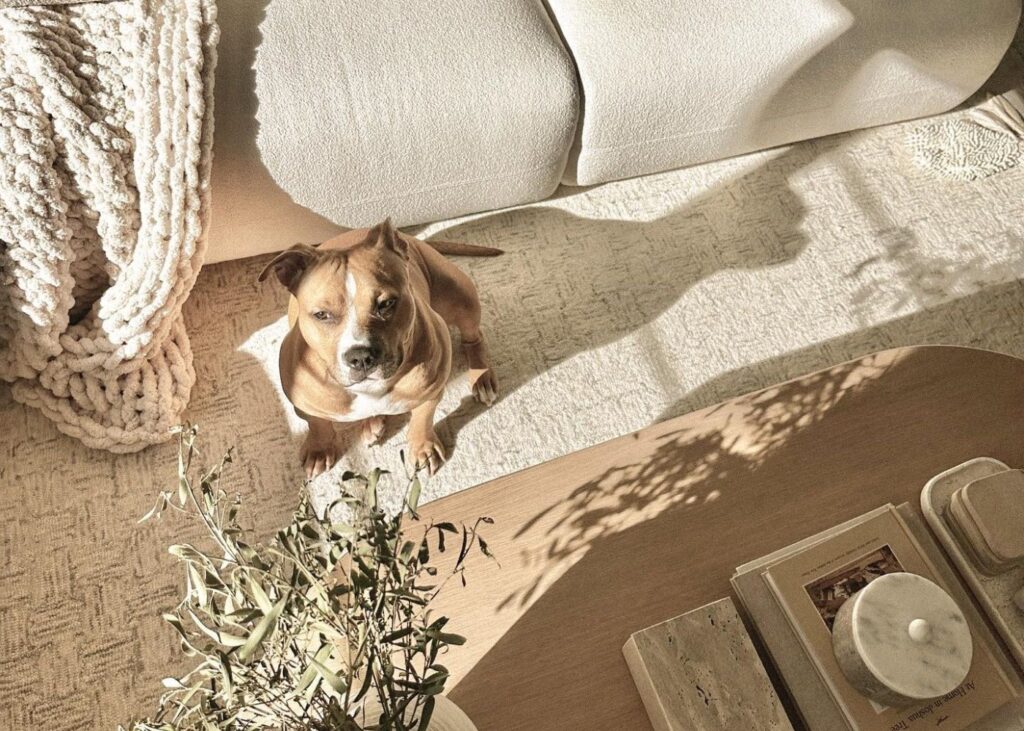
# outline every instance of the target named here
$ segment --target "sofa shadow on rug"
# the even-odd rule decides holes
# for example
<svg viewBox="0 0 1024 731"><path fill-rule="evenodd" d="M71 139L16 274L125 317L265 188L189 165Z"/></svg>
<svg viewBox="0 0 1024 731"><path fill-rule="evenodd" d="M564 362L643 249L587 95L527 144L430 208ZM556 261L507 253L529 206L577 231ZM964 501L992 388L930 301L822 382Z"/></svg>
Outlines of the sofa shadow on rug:
<svg viewBox="0 0 1024 731"><path fill-rule="evenodd" d="M642 338L642 329L678 301L681 296L700 281L728 268L750 270L780 265L797 257L809 243L800 228L807 209L788 184L789 177L839 145L838 138L828 138L788 148L770 160L651 221L582 218L558 207L539 205L493 213L440 231L435 237L504 248L507 254L494 260L458 260L470 271L481 294L485 332L500 383L499 401L542 373L578 354L605 346L635 333ZM437 427L449 449L455 448L459 431L485 409L467 396ZM516 287L492 287L495 281L516 281ZM648 356L657 357L656 349L646 348ZM558 270L557 280L548 274Z"/></svg>
<svg viewBox="0 0 1024 731"><path fill-rule="evenodd" d="M739 176L718 182L677 206L664 205L669 212L657 219L638 221L582 217L556 206L559 198L588 194L588 189L560 189L550 202L490 213L452 226L428 237L499 247L507 253L494 259L454 259L474 279L481 296L484 331L499 382L499 401L542 374L578 354L606 346L633 335L643 339L643 329L674 304L694 285L718 272L731 269L752 270L784 264L798 256L809 242L799 227L808 211L787 180L818 158L841 146L844 138L832 137L784 148L755 163L736 162ZM285 299L259 291L259 319L229 344L236 351L233 384L255 376L264 385L248 387L250 404L261 389L280 390L266 375L267 365L240 351L244 341L284 316ZM466 393L457 407L435 425L450 455L456 452L459 431L487 409ZM261 421L275 411L273 430L295 455L302 436L290 434L284 409L261 409ZM389 417L383 439L390 449L408 417ZM354 430L338 429L339 446L347 452L358 440ZM646 358L659 357L654 337L642 347ZM466 369L458 347L452 379ZM218 305L212 301L191 311L217 311ZM251 259L255 273L266 257ZM664 195L680 195L677 188Z"/></svg>
<svg viewBox="0 0 1024 731"><path fill-rule="evenodd" d="M651 221L584 218L546 203L492 213L450 227L434 237L503 248L505 255L491 259L453 259L473 277L480 293L485 334L499 381L499 401L541 374L580 353L606 346L641 331L701 280L725 269L755 269L782 264L798 256L808 242L799 228L807 209L787 183L789 177L839 144L837 137L788 148L719 184ZM238 285L211 286L226 267L243 266L237 261L204 271L205 286L196 288L189 312L196 335L197 369L202 370L203 320L227 309L237 313L230 341L208 344L222 353L229 347L233 354L218 364L202 375L192 410L200 420L209 400L247 403L247 418L238 420L238 439L244 443L250 430L258 430L262 444L269 438L275 449L248 456L254 470L280 469L263 459L271 453L297 455L303 434L292 434L278 384L266 372L277 364L266 364L244 351L249 337L270 337L268 329L285 315L287 294L255 284L256 274L269 257L243 260L252 274L253 288L231 295ZM457 451L458 431L487 409L466 393L458 406L439 421L436 428L450 455ZM400 445L393 439L408 422L408 416L388 417L383 440L389 449ZM347 453L359 441L355 429L336 428L339 445ZM570 195L587 195L587 189L560 190L552 202ZM466 369L458 346L452 379ZM644 343L645 356L657 355L656 343ZM449 382L449 388L463 389L464 385Z"/></svg>

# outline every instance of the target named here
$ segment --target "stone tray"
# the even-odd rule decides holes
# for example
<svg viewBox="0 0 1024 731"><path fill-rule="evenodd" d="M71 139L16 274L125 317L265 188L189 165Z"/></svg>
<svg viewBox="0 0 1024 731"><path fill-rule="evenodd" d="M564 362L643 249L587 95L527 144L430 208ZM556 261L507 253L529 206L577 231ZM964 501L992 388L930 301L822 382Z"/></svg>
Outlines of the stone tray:
<svg viewBox="0 0 1024 731"><path fill-rule="evenodd" d="M1007 465L996 459L983 457L967 461L934 477L926 484L921 493L921 508L927 522L971 589L979 603L1015 660L1020 670L1024 673L1024 614L1014 604L1012 595L1024 585L1024 567L1020 567L996 576L987 576L975 566L948 526L945 515L953 493L973 480L1010 469Z"/></svg>

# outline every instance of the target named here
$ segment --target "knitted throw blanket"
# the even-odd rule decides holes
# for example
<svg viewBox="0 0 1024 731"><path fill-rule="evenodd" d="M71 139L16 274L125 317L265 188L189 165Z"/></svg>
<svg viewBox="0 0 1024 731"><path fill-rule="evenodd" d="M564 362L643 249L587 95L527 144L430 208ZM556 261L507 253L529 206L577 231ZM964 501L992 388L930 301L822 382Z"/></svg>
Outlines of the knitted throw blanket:
<svg viewBox="0 0 1024 731"><path fill-rule="evenodd" d="M168 438L168 430L179 421L195 377L181 310L200 269L208 214L216 29L214 0L120 0L105 3L0 9L0 378L9 382L15 399L39 409L61 429L92 447L127 453Z"/></svg>

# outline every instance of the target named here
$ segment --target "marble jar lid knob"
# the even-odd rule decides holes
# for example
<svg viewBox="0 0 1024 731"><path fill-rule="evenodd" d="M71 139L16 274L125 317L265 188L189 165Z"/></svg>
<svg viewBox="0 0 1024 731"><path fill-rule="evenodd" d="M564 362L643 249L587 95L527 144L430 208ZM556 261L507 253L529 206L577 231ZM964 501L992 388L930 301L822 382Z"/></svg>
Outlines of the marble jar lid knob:
<svg viewBox="0 0 1024 731"><path fill-rule="evenodd" d="M926 642L930 636L930 626L925 619L918 618L911 621L908 628L908 632L912 640L919 642Z"/></svg>
<svg viewBox="0 0 1024 731"><path fill-rule="evenodd" d="M863 694L876 701L892 706L900 706L936 698L955 690L965 679L970 668L973 651L972 637L965 617L952 598L938 585L921 576L901 572L880 576L857 592L839 608L833 628L833 647L837 661L848 681Z"/></svg>

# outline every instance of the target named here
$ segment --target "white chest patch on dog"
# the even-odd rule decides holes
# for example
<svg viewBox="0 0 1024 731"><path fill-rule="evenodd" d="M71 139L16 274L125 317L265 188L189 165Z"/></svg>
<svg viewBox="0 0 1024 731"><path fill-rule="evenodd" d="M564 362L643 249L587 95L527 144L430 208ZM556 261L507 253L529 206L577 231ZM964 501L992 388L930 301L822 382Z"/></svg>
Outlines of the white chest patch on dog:
<svg viewBox="0 0 1024 731"><path fill-rule="evenodd" d="M349 411L343 414L336 414L331 417L338 421L347 422L358 421L378 416L398 415L410 411L410 407L406 402L393 399L389 392L375 392L372 388L363 390L356 390L350 387L347 391L352 399Z"/></svg>

